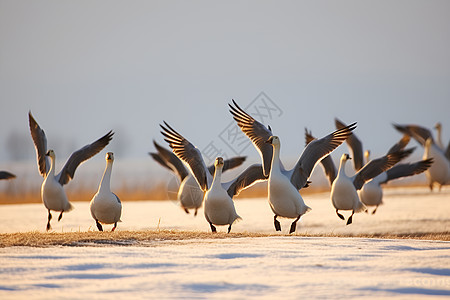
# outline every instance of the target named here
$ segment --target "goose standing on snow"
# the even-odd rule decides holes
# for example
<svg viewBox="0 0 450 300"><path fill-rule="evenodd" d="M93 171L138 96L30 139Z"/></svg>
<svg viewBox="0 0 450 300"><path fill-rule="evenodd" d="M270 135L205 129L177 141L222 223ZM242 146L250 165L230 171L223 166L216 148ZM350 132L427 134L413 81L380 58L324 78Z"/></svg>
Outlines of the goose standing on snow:
<svg viewBox="0 0 450 300"><path fill-rule="evenodd" d="M274 214L274 224L276 231L281 231L281 223L277 220L277 216L295 219L291 225L289 233L293 233L296 230L297 222L303 214L310 210L301 197L299 190L308 184L307 180L318 161L336 148L351 134L352 130L356 128L356 123L334 132L320 139L314 141L306 146L294 168L290 170L285 169L280 160L280 140L277 136L273 136L270 127L266 128L238 106L233 99L234 106L229 104L230 112L240 128L249 138L260 154L263 162L264 174L269 176L268 183L268 198L270 206Z"/></svg>
<svg viewBox="0 0 450 300"><path fill-rule="evenodd" d="M149 153L157 162L177 175L180 183L177 194L177 198L185 212L189 215L189 209L195 209L194 216L196 216L198 209L202 206L204 193L200 188L194 176L188 171L179 158L170 151L161 146L154 141L153 140L154 145L158 152L159 153ZM235 168L240 165L245 161L246 157L239 156L224 160L223 172L224 171ZM208 171L213 176L215 168L213 165L208 167Z"/></svg>
<svg viewBox="0 0 450 300"><path fill-rule="evenodd" d="M263 173L262 166L257 164L250 166L232 181L225 183L221 183L221 177L224 165L223 157L217 157L214 164L215 169L214 176L211 175L206 166L200 152L197 148L165 122L165 126L160 125L163 130L161 132L177 157L181 159L186 164L197 181L204 194L204 211L205 217L211 228L212 232L216 232L216 227L213 225L228 225L228 234L231 230L231 227L235 220L240 219L240 217L236 212L232 198L242 190L249 187L255 183L266 179Z"/></svg>
<svg viewBox="0 0 450 300"><path fill-rule="evenodd" d="M353 215L361 211L368 211L364 204L360 200L357 191L361 189L365 182L375 177L386 170L390 168L407 155L404 151L399 151L371 161L365 165L352 177L348 177L345 173L345 163L352 158L346 153L341 156L338 174L332 185L331 192L331 199L334 207L339 218L345 220L344 216L338 212L340 210L350 210L353 212L347 221L347 225L351 224Z"/></svg>
<svg viewBox="0 0 450 300"><path fill-rule="evenodd" d="M113 193L111 191L110 185L112 169L114 160L114 156L112 152L108 152L106 155L106 166L99 188L97 192L93 197L90 203L90 208L91 214L95 221L96 221L96 225L99 231L103 231L101 223L106 224L114 224L112 230L113 232L116 228L121 216L122 206L120 199Z"/></svg>
<svg viewBox="0 0 450 300"><path fill-rule="evenodd" d="M60 172L55 176L55 153L52 149L47 151L47 140L44 132L37 123L29 111L29 123L31 134L36 150L39 172L44 178L41 188L41 197L44 204L48 211L48 220L46 229L49 230L51 228L50 221L52 219L51 210L61 212L57 220L60 221L64 212L68 212L74 208L69 201L64 190L63 186L69 182L74 176L76 169L81 163L90 158L102 150L109 143L114 133L111 131L96 141L74 152L69 158ZM47 158L50 157L50 164Z"/></svg>

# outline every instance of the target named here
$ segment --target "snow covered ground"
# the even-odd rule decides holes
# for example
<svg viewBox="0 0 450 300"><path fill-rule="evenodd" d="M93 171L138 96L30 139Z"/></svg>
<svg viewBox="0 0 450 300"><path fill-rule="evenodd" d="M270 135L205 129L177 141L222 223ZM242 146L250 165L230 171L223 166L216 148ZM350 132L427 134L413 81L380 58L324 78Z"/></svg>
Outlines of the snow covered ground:
<svg viewBox="0 0 450 300"><path fill-rule="evenodd" d="M320 299L360 298L375 299L385 297L401 299L445 298L450 296L450 242L415 240L393 240L358 238L275 236L274 237L214 239L148 242L140 246L83 245L83 247L50 247L46 248L12 247L0 248L0 299L25 299L144 298L247 299L251 298ZM384 204L375 215L356 214L352 225L347 226L335 214L327 194L305 196L305 202L314 209L302 218L297 229L297 233L390 233L441 232L450 230L450 192L448 188L439 193L430 193L424 188L396 189L386 190ZM117 230L171 229L208 231L209 227L200 211L198 216L187 215L172 202L145 201L141 202L124 202L122 222ZM46 220L46 212L43 205L1 205L1 232L44 231ZM233 232L273 232L273 217L265 199L241 199L236 201L236 207L243 220L233 226ZM59 224L54 217L53 228L58 232L95 230L95 225L89 214L88 203L76 203L75 210L64 215ZM291 220L282 220L283 233L288 230ZM227 227L219 227L219 231L225 231Z"/></svg>

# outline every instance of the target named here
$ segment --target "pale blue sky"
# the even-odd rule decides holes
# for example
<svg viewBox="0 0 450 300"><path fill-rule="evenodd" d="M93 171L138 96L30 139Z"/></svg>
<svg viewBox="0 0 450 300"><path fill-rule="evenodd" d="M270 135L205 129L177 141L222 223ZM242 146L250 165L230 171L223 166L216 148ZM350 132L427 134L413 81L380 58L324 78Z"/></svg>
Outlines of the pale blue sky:
<svg viewBox="0 0 450 300"><path fill-rule="evenodd" d="M450 136L450 1L177 1L0 1L0 161L8 161L7 142L12 133L25 135L29 160L35 160L34 150L28 128L27 114L30 109L48 137L49 146L65 159L68 153L96 139L112 128L117 133L108 150L117 152L116 158L148 158L147 152L153 150L152 138L162 142L158 124L166 120L201 149L212 143L229 153L218 136L232 120L226 104L233 98L245 107L262 91L279 106L283 114L269 121L274 133L281 137L283 156L297 157L304 146L303 132L306 125L316 136L322 136L334 130L334 116L346 122L358 122L357 134L375 155L383 153L401 137L391 126L392 122L421 124L430 128L439 120L443 125L445 142ZM249 146L244 153L258 159L256 151Z"/></svg>

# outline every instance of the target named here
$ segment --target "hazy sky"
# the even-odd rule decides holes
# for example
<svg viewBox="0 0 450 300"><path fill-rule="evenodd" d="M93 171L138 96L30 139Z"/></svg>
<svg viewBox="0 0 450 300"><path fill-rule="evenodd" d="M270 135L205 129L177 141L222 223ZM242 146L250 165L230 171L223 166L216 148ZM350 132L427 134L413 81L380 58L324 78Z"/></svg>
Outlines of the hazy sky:
<svg viewBox="0 0 450 300"><path fill-rule="evenodd" d="M26 139L27 158L35 160L34 150L29 133L27 112L31 111L47 135L49 146L65 159L67 153L93 141L112 128L117 133L108 150L117 152L116 158L148 158L147 152L153 150L152 138L162 142L158 124L165 120L202 150L212 143L227 155L233 154L220 136L232 120L226 105L233 98L245 108L263 91L279 109L267 122L281 139L283 156L298 157L304 145L304 126L310 128L316 136L322 136L334 130L334 116L348 123L358 121L356 133L375 154L382 154L401 137L391 126L392 122L421 124L430 128L439 120L443 125L445 142L450 136L450 1L144 1L0 1L0 162L9 161L8 142L14 136ZM257 158L257 152L250 146L243 153Z"/></svg>

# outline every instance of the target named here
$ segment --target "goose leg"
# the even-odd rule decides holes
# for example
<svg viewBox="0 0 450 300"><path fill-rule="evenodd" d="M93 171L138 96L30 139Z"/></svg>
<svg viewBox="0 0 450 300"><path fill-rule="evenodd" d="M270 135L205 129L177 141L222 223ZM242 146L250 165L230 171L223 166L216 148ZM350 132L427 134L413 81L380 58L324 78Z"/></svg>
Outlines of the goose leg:
<svg viewBox="0 0 450 300"><path fill-rule="evenodd" d="M350 217L348 219L346 225L352 224L352 219L354 212L353 210L352 213Z"/></svg>
<svg viewBox="0 0 450 300"><path fill-rule="evenodd" d="M96 220L96 224L99 231L103 231L102 225L100 224L98 220Z"/></svg>
<svg viewBox="0 0 450 300"><path fill-rule="evenodd" d="M373 209L372 215L376 213L378 206L378 204L374 210Z"/></svg>
<svg viewBox="0 0 450 300"><path fill-rule="evenodd" d="M61 211L61 212L58 218L58 222L62 219L63 213L65 211Z"/></svg>
<svg viewBox="0 0 450 300"><path fill-rule="evenodd" d="M212 232L216 232L216 228L210 221L210 225Z"/></svg>
<svg viewBox="0 0 450 300"><path fill-rule="evenodd" d="M50 210L48 210L48 222L46 228L47 231L51 229L50 221L52 218L52 216Z"/></svg>
<svg viewBox="0 0 450 300"><path fill-rule="evenodd" d="M196 208L194 214L194 216L197 216L198 208Z"/></svg>
<svg viewBox="0 0 450 300"><path fill-rule="evenodd" d="M231 223L228 228L228 232L226 233L230 233L231 229Z"/></svg>
<svg viewBox="0 0 450 300"><path fill-rule="evenodd" d="M281 231L281 227L280 223L277 219L277 215L275 215L274 218L274 224L276 231Z"/></svg>
<svg viewBox="0 0 450 300"><path fill-rule="evenodd" d="M117 226L117 221L116 223L115 221L114 226L111 231L113 232L116 228Z"/></svg>
<svg viewBox="0 0 450 300"><path fill-rule="evenodd" d="M184 211L187 213L185 214L189 214L189 212L187 208L184 208Z"/></svg>
<svg viewBox="0 0 450 300"><path fill-rule="evenodd" d="M336 209L336 213L339 218L343 220L345 220L344 216L338 212L338 209Z"/></svg>
<svg viewBox="0 0 450 300"><path fill-rule="evenodd" d="M289 233L291 234L291 233L295 232L297 224L297 221L300 219L301 215L299 215L291 225Z"/></svg>

